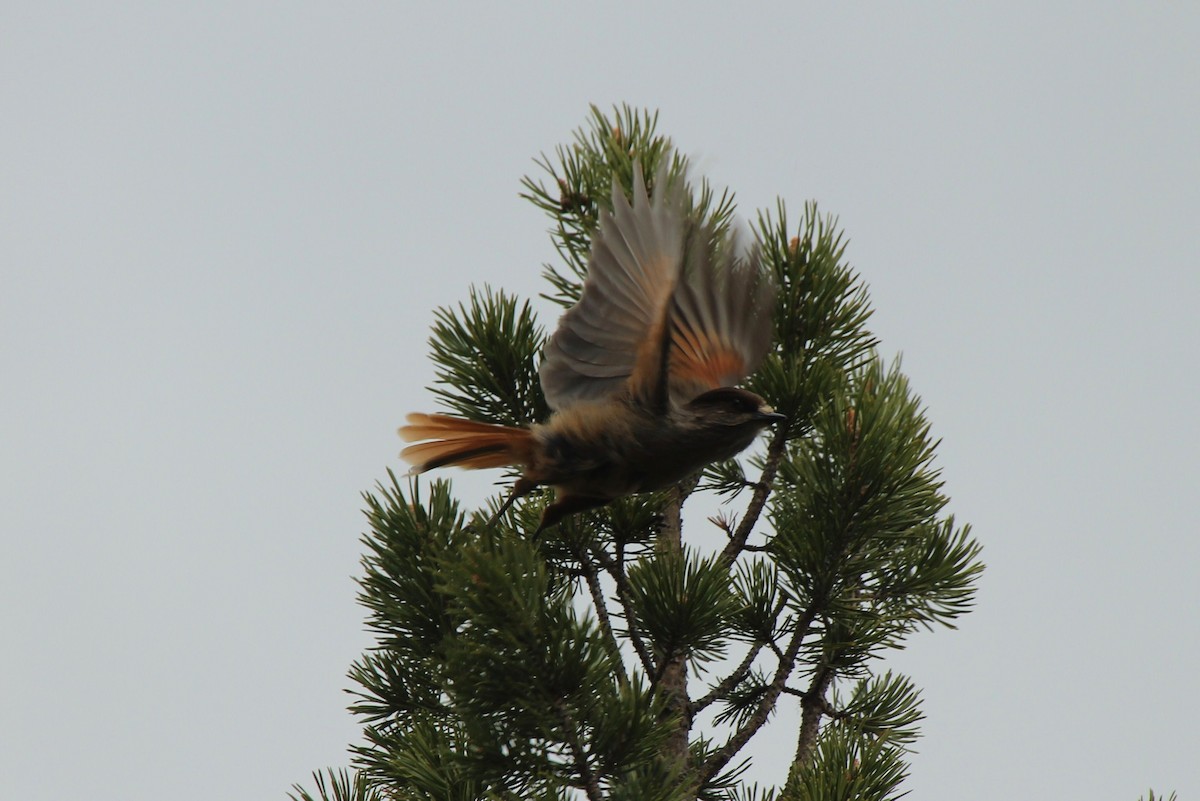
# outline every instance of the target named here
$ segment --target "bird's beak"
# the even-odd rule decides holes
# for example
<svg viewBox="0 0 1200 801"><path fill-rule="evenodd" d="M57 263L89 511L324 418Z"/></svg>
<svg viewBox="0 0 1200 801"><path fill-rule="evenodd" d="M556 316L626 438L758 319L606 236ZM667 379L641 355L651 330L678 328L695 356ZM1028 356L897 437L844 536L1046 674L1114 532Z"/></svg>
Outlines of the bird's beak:
<svg viewBox="0 0 1200 801"><path fill-rule="evenodd" d="M758 419L769 425L786 420L786 416L780 413L774 411L772 407L765 405L758 409Z"/></svg>

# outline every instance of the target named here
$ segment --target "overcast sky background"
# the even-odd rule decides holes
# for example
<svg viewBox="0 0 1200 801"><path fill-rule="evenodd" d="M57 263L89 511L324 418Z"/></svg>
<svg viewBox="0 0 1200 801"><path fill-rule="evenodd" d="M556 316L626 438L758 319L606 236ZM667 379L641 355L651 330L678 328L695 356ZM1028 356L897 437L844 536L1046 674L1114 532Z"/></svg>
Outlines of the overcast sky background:
<svg viewBox="0 0 1200 801"><path fill-rule="evenodd" d="M900 353L932 420L953 509L986 546L978 609L954 630L919 635L888 663L923 686L928 719L908 786L916 799L1135 798L1149 786L1200 795L1197 453L1200 149L1200 12L1195 4L1024 3L723 6L543 5L414 7L404 4L218 3L75 4L6 2L0 10L0 467L0 794L9 799L277 799L315 768L343 764L360 728L346 711L347 668L368 642L356 600L362 492L400 465L395 430L406 411L432 408L425 342L434 307L462 301L470 284L494 283L531 298L541 290L540 264L555 257L541 213L517 197L520 177L586 120L589 102L660 108L660 126L715 184L735 189L744 216L783 197L796 215L806 199L837 215L851 242L847 256L869 285L884 354ZM795 742L790 732L756 746L756 776L774 777Z"/></svg>

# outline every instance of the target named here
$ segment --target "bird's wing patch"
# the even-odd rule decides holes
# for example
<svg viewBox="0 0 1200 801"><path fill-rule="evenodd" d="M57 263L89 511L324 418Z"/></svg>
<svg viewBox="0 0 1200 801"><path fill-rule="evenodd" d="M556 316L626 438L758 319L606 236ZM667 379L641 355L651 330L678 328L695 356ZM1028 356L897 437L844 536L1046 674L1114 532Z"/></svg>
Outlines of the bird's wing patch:
<svg viewBox="0 0 1200 801"><path fill-rule="evenodd" d="M757 247L739 259L733 256L733 243L717 243L709 225L692 231L686 271L673 296L670 311L670 347L667 363L669 394L674 403L684 403L710 389L735 385L756 369L769 348L773 331L772 318L776 289L773 279L762 267Z"/></svg>

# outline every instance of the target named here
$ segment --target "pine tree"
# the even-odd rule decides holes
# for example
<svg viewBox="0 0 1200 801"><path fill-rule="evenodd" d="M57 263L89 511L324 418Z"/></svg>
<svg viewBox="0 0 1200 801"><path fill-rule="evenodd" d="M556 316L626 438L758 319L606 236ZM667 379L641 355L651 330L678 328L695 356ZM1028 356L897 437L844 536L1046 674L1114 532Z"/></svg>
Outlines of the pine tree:
<svg viewBox="0 0 1200 801"><path fill-rule="evenodd" d="M369 524L360 594L377 642L351 670L366 742L355 750L359 775L331 774L317 794L346 799L625 799L640 801L898 798L920 721L919 692L911 680L880 668L880 657L917 629L949 626L970 608L982 564L968 527L948 516L929 423L898 362L884 363L866 326L870 313L865 285L845 261L845 239L835 220L807 204L793 228L782 204L758 216L755 234L779 288L774 349L747 385L787 416L749 456L716 464L670 491L637 496L570 518L533 539L546 496L532 494L493 526L486 525L504 495L477 510L465 510L448 481L390 479L365 497ZM439 310L430 343L437 381L432 391L447 411L481 421L526 425L549 414L537 381L538 356L547 334L529 303L485 286L457 307ZM635 162L653 176L664 158L679 175L687 164L657 131L657 116L623 107L609 116L596 109L571 144L538 161L547 177L524 180L524 196L549 215L559 262L545 267L548 300L567 308L578 298L599 208L608 203L614 178L629 191ZM784 702L800 705L792 766L782 788L747 786L740 779L756 734ZM733 198L700 182L693 209L727 237L734 209ZM724 503L720 514L683 525L683 510L694 494L713 494Z"/></svg>

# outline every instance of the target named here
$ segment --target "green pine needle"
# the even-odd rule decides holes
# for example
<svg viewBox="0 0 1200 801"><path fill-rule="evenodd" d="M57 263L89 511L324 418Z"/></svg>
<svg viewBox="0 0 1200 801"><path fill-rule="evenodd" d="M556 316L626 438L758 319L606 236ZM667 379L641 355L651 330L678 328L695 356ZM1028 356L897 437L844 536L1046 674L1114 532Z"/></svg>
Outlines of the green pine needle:
<svg viewBox="0 0 1200 801"><path fill-rule="evenodd" d="M471 288L468 304L459 304L458 309L442 308L436 312L436 322L429 342L436 371L436 385L430 388L454 413L473 420L519 426L545 419L549 412L541 392L536 365L546 338L528 302L521 303L503 291L495 292L486 285L481 292Z"/></svg>

